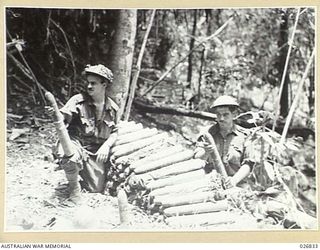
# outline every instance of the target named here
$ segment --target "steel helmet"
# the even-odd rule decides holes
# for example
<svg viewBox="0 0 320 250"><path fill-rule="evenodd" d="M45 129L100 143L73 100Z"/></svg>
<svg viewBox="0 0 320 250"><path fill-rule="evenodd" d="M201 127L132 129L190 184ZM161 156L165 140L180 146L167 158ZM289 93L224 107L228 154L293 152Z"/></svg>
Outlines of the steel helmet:
<svg viewBox="0 0 320 250"><path fill-rule="evenodd" d="M216 108L216 107L225 106L230 106L239 107L239 105L236 99L235 98L230 96L224 95L225 96L221 96L216 99L213 103L210 108L212 110Z"/></svg>
<svg viewBox="0 0 320 250"><path fill-rule="evenodd" d="M112 71L103 65L101 64L97 64L99 65L92 65L94 66L88 65L86 66L85 70L84 70L86 74L89 73L98 75L106 79L111 83L112 83L113 79L113 75Z"/></svg>

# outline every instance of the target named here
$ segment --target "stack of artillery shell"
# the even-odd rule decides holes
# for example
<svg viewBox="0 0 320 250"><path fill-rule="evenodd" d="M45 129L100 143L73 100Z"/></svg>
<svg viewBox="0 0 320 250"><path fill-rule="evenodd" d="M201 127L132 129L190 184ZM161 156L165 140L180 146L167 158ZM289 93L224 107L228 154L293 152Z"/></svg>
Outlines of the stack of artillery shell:
<svg viewBox="0 0 320 250"><path fill-rule="evenodd" d="M141 166L134 167L134 172L137 174L150 173L150 172L158 169L162 169L164 167L177 163L181 162L186 161L192 158L194 154L192 150L187 150L183 151L178 153L179 154L170 155L166 157L156 160L139 165Z"/></svg>
<svg viewBox="0 0 320 250"><path fill-rule="evenodd" d="M221 177L215 170L208 174L204 170L206 163L204 160L193 158L194 152L179 145L175 146L169 143L169 138L164 134L159 133L156 129L143 128L142 124L137 124L133 122L124 122L119 125L119 135L111 151L114 164L109 170L107 188L115 193L118 185L125 182L126 190L136 194L136 199L146 199L148 204L148 209L156 209L164 214L167 223L173 226L190 226L213 225L232 221L235 219L225 210L228 210L228 203L225 196L221 195ZM144 204L139 201L138 204Z"/></svg>
<svg viewBox="0 0 320 250"><path fill-rule="evenodd" d="M165 159L162 161L155 161L155 163L151 163L151 171L147 172L146 171L143 165L143 171L140 172L140 170L134 169L134 172L143 173L141 174L137 174L130 177L134 180L131 180L132 186L134 186L138 183L142 183L144 188L149 185L152 185L151 182L162 179L170 177L200 169L204 170L203 169L205 165L205 161L198 159L191 159L172 164ZM184 159L187 157L191 157L189 151L185 151L180 153L179 152L179 156L175 156L173 162L175 162L177 158L182 157L179 159ZM153 170L156 165L157 169ZM164 161L166 165L162 164Z"/></svg>
<svg viewBox="0 0 320 250"><path fill-rule="evenodd" d="M107 172L106 192L115 196L117 187L122 183L126 182L125 181L132 171L129 168L130 162L144 157L149 153L158 150L162 147L167 146L165 143L167 136L165 133L159 133L158 129L143 128L142 124L131 121L132 122L121 122L118 127L118 135L117 139L110 152L112 161L113 162Z"/></svg>
<svg viewBox="0 0 320 250"><path fill-rule="evenodd" d="M143 137L143 133L147 132L151 132L149 131L141 131L141 137L137 137L135 141L133 141L123 144L119 145L115 145L111 150L111 155L116 159L122 156L131 154L132 153L152 144L165 138L167 136L163 133L164 134L158 134L152 135L146 138L140 138Z"/></svg>
<svg viewBox="0 0 320 250"><path fill-rule="evenodd" d="M153 190L165 187L187 182L188 181L194 179L202 178L205 176L205 172L203 169L199 169L197 170L196 170L166 178L156 180L149 182L146 186L147 189L152 191Z"/></svg>
<svg viewBox="0 0 320 250"><path fill-rule="evenodd" d="M187 193L182 195L176 196L170 195L172 194L159 196L154 200L154 203L159 204L161 204L163 208L167 208L170 207L187 205L212 201L215 201L226 197L219 196L218 198L218 193L216 193L212 191L202 191L204 192L191 193Z"/></svg>
<svg viewBox="0 0 320 250"><path fill-rule="evenodd" d="M136 175L134 176L136 183L143 183L145 188L150 191L149 196L149 209L154 210L160 209L166 218L166 222L175 226L179 225L181 217L194 216L199 214L207 214L209 220L202 222L211 225L218 223L227 223L231 220L223 218L218 219L214 217L219 215L220 212L228 210L228 203L225 195L222 194L221 177L216 171L206 174L204 169L205 165L205 161L198 159L192 159L192 153L188 150L184 150L174 155L150 162L142 160L138 162L144 165L133 164L133 170ZM191 218L190 222L195 223ZM203 220L207 217L203 215Z"/></svg>
<svg viewBox="0 0 320 250"><path fill-rule="evenodd" d="M130 167L133 170L139 167L139 166L143 166L145 164L151 163L160 159L174 155L182 151L183 151L183 147L179 145L177 146L169 147L157 152L146 157L142 159L136 161L131 164Z"/></svg>
<svg viewBox="0 0 320 250"><path fill-rule="evenodd" d="M222 224L233 223L237 221L239 215L225 211L215 211L217 212L203 213L189 215L177 216L169 217L165 220L170 226L179 228L180 227L185 228L189 227L190 228L195 227L193 228L198 228L201 226L207 226L218 225Z"/></svg>
<svg viewBox="0 0 320 250"><path fill-rule="evenodd" d="M164 215L168 217L174 216L189 215L205 213L211 213L215 212L224 211L228 209L228 203L226 199L224 200L216 201L212 201L200 203L196 203L187 205L183 205L179 206L171 207L164 209Z"/></svg>

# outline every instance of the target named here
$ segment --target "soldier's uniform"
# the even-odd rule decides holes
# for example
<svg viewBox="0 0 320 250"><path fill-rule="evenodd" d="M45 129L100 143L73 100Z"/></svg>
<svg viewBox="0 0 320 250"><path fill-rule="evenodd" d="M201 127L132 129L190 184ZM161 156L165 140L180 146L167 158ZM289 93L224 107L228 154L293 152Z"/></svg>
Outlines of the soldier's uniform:
<svg viewBox="0 0 320 250"><path fill-rule="evenodd" d="M63 116L71 140L73 144L73 155L66 157L61 146L58 142L56 153L60 160L60 164L64 170L68 181L70 192L70 200L76 203L80 200L80 187L78 179L81 175L83 187L90 192L103 192L106 180L106 163L97 162L95 153L111 136L115 137L117 132L118 111L119 106L109 97L105 95L104 106L100 117L96 117L96 107L91 96L86 93L84 94L78 94L70 98L68 102L60 110ZM100 64L93 66L88 65L85 69L85 74L97 75L112 84L113 76L111 70Z"/></svg>
<svg viewBox="0 0 320 250"><path fill-rule="evenodd" d="M228 177L225 182L227 188L240 184L251 172L254 164L250 159L248 150L247 130L235 124L234 120L236 116L236 112L239 107L239 105L236 99L230 96L221 96L215 100L210 108L210 111L217 114L217 122L204 131L198 140L198 147L196 150L195 156L207 160L207 164L206 168L210 171L216 167L213 163L217 161L215 158L220 156L222 163L224 166ZM215 145L211 145L210 142L204 139L211 135ZM214 155L213 147L216 146L219 156Z"/></svg>
<svg viewBox="0 0 320 250"><path fill-rule="evenodd" d="M70 165L77 168L82 179L82 186L87 190L91 192L99 192L103 191L105 183L106 163L100 163L95 161L96 159L95 153L105 141L109 138L112 133L117 133L117 114L119 107L111 98L106 97L104 110L100 120L97 120L95 116L95 108L90 97L84 94L78 94L70 98L70 99L60 111L64 116L67 129L74 146L76 153L69 159L62 158L61 164L64 169ZM60 146L58 152L58 156L62 157L63 152Z"/></svg>
<svg viewBox="0 0 320 250"><path fill-rule="evenodd" d="M219 125L215 124L204 130L210 133L214 140L220 156L223 163L227 172L228 176L233 176L240 168L244 164L248 164L252 168L254 163L248 159L248 152L246 149L248 141L246 140L249 133L247 130L237 125L234 125L232 131L224 137L222 135L220 132ZM202 158L208 161L207 167L210 169L214 169L214 165L212 163L210 159L210 152L206 152L205 156ZM198 139L198 146L202 146L202 143L206 142L203 135L200 135Z"/></svg>

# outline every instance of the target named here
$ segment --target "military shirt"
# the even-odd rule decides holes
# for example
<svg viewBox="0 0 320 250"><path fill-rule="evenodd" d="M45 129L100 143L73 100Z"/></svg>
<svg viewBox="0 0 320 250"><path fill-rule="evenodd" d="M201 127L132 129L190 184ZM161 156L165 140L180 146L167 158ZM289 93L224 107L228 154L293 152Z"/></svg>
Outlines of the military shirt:
<svg viewBox="0 0 320 250"><path fill-rule="evenodd" d="M96 150L109 138L110 134L117 131L118 112L119 108L117 104L109 97L106 97L105 103L101 117L99 120L96 116L96 110L95 106L92 101L91 97L84 94L77 94L69 99L65 106L60 109L61 112L64 116L68 131L71 139L79 141L84 148L90 151L95 153Z"/></svg>
<svg viewBox="0 0 320 250"><path fill-rule="evenodd" d="M248 163L251 168L253 164L249 161L248 154L246 148L246 144L247 144L246 140L248 133L245 129L237 125L234 125L230 133L228 133L225 137L220 133L220 129L218 124L214 124L207 130L213 138L217 147L219 154L224 165L227 173L229 176L233 176L240 168L244 163ZM210 153L206 153L204 158L208 161L211 168L215 168L210 161ZM198 141L204 141L204 137L200 136Z"/></svg>

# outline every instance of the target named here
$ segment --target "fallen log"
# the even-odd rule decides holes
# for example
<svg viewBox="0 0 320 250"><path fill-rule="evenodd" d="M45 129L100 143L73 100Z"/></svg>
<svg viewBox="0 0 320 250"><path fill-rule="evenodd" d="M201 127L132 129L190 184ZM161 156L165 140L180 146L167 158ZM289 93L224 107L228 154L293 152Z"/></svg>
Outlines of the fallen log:
<svg viewBox="0 0 320 250"><path fill-rule="evenodd" d="M159 141L163 139L167 136L165 133L161 133L163 134L158 134L154 136L148 138L133 142L122 145L116 146L111 149L111 154L116 158L126 155L145 147Z"/></svg>
<svg viewBox="0 0 320 250"><path fill-rule="evenodd" d="M135 132L143 129L143 125L141 123L135 124L136 123L132 124L128 124L126 125L127 126L119 127L118 132L118 136L121 136L126 134Z"/></svg>
<svg viewBox="0 0 320 250"><path fill-rule="evenodd" d="M177 196L174 196L170 194L166 195L160 196L155 197L154 201L157 205L161 205L164 208L193 204L206 202L209 201L213 201L218 200L217 195L215 191L205 191L203 192L189 193Z"/></svg>
<svg viewBox="0 0 320 250"><path fill-rule="evenodd" d="M139 110L143 111L145 113L169 114L173 115L184 116L199 118L207 120L216 120L216 115L208 112L200 111L195 111L179 108L174 108L166 106L158 106L153 104L149 104L141 100L136 99L133 103L135 107Z"/></svg>
<svg viewBox="0 0 320 250"><path fill-rule="evenodd" d="M195 227L206 226L222 224L229 224L234 223L236 222L239 215L226 211L222 211L220 212L216 212L201 214L189 215L179 216L169 217L165 219L166 223L174 227Z"/></svg>
<svg viewBox="0 0 320 250"><path fill-rule="evenodd" d="M198 214L214 212L224 211L228 210L228 202L225 198L225 200L222 200L214 202L210 201L208 202L200 203L171 207L164 209L164 215L168 217L175 216L185 215Z"/></svg>
<svg viewBox="0 0 320 250"><path fill-rule="evenodd" d="M177 153L181 152L183 149L184 148L180 145L176 146L172 146L174 147L165 148L164 150L161 150L151 155L134 162L130 165L130 169L134 170L136 168L148 162L154 161L160 159L161 159L164 157L170 156Z"/></svg>
<svg viewBox="0 0 320 250"><path fill-rule="evenodd" d="M158 132L158 130L154 128L152 129L146 128L135 132L124 134L126 135L118 136L114 144L114 146L122 145L128 143L129 143L143 139L157 134Z"/></svg>
<svg viewBox="0 0 320 250"><path fill-rule="evenodd" d="M207 163L203 160L199 159L193 159L177 163L160 169L149 172L142 174L138 175L137 174L135 178L139 178L146 186L151 180L157 180L163 178L167 178L167 177L176 175L204 168L206 164Z"/></svg>
<svg viewBox="0 0 320 250"><path fill-rule="evenodd" d="M146 187L149 190L153 190L161 188L166 186L170 186L185 182L189 180L194 180L205 177L205 173L204 169L200 169L198 170L192 171L174 176L162 179L152 181L147 184Z"/></svg>
<svg viewBox="0 0 320 250"><path fill-rule="evenodd" d="M184 151L174 155L171 155L162 159L157 160L152 162L146 163L135 168L134 171L137 174L142 174L148 172L164 167L180 162L188 160L192 158L194 154L193 150L186 150Z"/></svg>

